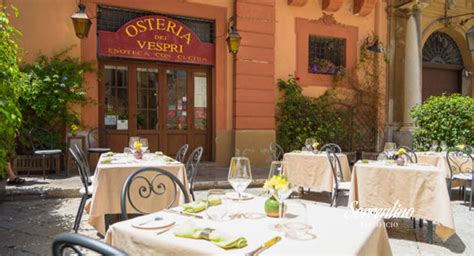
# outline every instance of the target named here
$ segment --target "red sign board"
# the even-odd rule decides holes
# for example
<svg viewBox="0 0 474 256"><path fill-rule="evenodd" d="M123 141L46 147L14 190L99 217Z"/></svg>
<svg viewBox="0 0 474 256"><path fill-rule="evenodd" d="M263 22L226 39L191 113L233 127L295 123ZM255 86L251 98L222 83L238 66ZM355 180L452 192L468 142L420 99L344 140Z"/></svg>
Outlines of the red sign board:
<svg viewBox="0 0 474 256"><path fill-rule="evenodd" d="M203 42L198 38L194 32L178 21L166 17L152 15L154 16L145 16L134 19L125 24L115 32L99 31L99 55L106 57L114 57L129 58L151 60L167 61L185 63L214 65L214 44Z"/></svg>

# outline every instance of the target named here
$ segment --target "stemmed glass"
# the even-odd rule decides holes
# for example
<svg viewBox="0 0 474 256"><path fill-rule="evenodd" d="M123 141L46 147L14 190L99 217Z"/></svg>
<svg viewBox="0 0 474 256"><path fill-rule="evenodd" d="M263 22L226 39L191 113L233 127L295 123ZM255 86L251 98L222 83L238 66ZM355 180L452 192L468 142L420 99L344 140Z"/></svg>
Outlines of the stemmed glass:
<svg viewBox="0 0 474 256"><path fill-rule="evenodd" d="M283 163L281 166L280 175L285 177L288 181L288 189L286 190L278 190L277 193L280 204L279 211L279 217L282 221L279 223L273 226L273 229L280 231L283 231L283 226L285 218L286 206L285 202L291 195L294 192L298 189L298 186L291 182L288 178L288 174L289 169L287 165Z"/></svg>
<svg viewBox="0 0 474 256"><path fill-rule="evenodd" d="M393 159L393 157L395 154L396 148L396 144L392 142L386 142L384 146L384 152L386 155L388 159Z"/></svg>
<svg viewBox="0 0 474 256"><path fill-rule="evenodd" d="M148 139L146 138L140 138L140 142L142 145L142 153L145 153L147 150L149 146L148 141Z"/></svg>
<svg viewBox="0 0 474 256"><path fill-rule="evenodd" d="M134 137L130 137L129 142L129 147L132 153L136 152L135 151L135 147L134 146L137 141L140 141L140 137L138 137L132 136Z"/></svg>
<svg viewBox="0 0 474 256"><path fill-rule="evenodd" d="M282 170L283 166L286 163L283 161L272 161L271 164L270 168L269 173L268 179L270 179L274 176L277 175L281 175Z"/></svg>
<svg viewBox="0 0 474 256"><path fill-rule="evenodd" d="M446 141L441 141L440 147L442 152L445 152L446 151L448 147Z"/></svg>
<svg viewBox="0 0 474 256"><path fill-rule="evenodd" d="M435 139L432 143L432 147L431 145L430 151L435 152L437 152L438 148L439 144L438 146L438 141L436 140Z"/></svg>
<svg viewBox="0 0 474 256"><path fill-rule="evenodd" d="M250 162L248 158L244 157L232 157L230 165L228 175L228 180L231 185L238 194L239 201L242 198L242 194L250 184L252 180L252 176Z"/></svg>
<svg viewBox="0 0 474 256"><path fill-rule="evenodd" d="M306 139L305 142L305 144L307 151L312 151L313 139Z"/></svg>

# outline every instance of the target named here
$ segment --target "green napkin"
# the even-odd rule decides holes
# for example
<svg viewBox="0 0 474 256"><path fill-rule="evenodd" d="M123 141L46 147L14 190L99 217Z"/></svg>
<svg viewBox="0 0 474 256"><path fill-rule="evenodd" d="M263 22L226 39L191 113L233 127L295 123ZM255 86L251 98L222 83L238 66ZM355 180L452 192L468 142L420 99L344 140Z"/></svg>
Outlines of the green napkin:
<svg viewBox="0 0 474 256"><path fill-rule="evenodd" d="M108 164L112 163L112 158L106 158L100 162L103 164Z"/></svg>
<svg viewBox="0 0 474 256"><path fill-rule="evenodd" d="M115 154L112 152L108 152L104 154L106 155L104 156L109 157L111 157Z"/></svg>
<svg viewBox="0 0 474 256"><path fill-rule="evenodd" d="M206 209L206 208L209 203L209 206L213 206L221 204L221 200L218 198L214 199L210 199L209 201L205 200L199 200L194 202L181 205L181 208L182 206L184 212L191 213L197 213L202 211Z"/></svg>
<svg viewBox="0 0 474 256"><path fill-rule="evenodd" d="M244 237L238 237L222 233L216 230L208 228L200 228L195 226L191 223L185 223L181 226L176 228L174 232L175 236L185 238L198 239L202 239L210 241L216 245L224 249L242 248L247 246L247 239Z"/></svg>

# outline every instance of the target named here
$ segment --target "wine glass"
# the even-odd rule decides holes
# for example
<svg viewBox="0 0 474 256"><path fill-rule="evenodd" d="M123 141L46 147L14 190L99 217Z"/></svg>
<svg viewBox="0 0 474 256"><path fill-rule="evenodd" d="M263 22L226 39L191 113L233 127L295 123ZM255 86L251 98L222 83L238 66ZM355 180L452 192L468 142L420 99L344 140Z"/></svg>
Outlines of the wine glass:
<svg viewBox="0 0 474 256"><path fill-rule="evenodd" d="M132 153L136 152L135 151L135 147L134 146L136 142L140 140L140 137L132 136L131 138L130 136L129 143L129 147Z"/></svg>
<svg viewBox="0 0 474 256"><path fill-rule="evenodd" d="M250 162L247 157L232 157L230 165L228 175L228 180L231 185L238 194L239 201L242 198L242 194L250 184L252 180L252 176Z"/></svg>
<svg viewBox="0 0 474 256"><path fill-rule="evenodd" d="M149 146L148 141L148 139L146 138L140 138L140 142L142 145L142 151L144 154L147 150Z"/></svg>
<svg viewBox="0 0 474 256"><path fill-rule="evenodd" d="M282 166L286 164L286 162L282 161L272 161L271 164L270 168L269 173L268 179L270 179L274 176L279 175L281 175L282 170L284 167Z"/></svg>
<svg viewBox="0 0 474 256"><path fill-rule="evenodd" d="M393 159L393 157L395 154L396 148L396 144L392 142L386 142L384 146L384 152L386 155L388 159Z"/></svg>
<svg viewBox="0 0 474 256"><path fill-rule="evenodd" d="M305 144L307 151L313 151L311 150L312 148L313 140L311 139L306 139L305 142Z"/></svg>
<svg viewBox="0 0 474 256"><path fill-rule="evenodd" d="M440 147L442 152L445 152L446 151L448 147L446 141L441 141Z"/></svg>
<svg viewBox="0 0 474 256"><path fill-rule="evenodd" d="M206 213L210 219L220 221L224 220L227 215L228 211L227 200L225 193L225 191L220 189L211 189L210 191L209 189L207 196L207 200Z"/></svg>
<svg viewBox="0 0 474 256"><path fill-rule="evenodd" d="M432 145L430 149L430 151L435 152L439 151L438 150L439 144L438 146L438 141L436 140L435 139L432 143Z"/></svg>

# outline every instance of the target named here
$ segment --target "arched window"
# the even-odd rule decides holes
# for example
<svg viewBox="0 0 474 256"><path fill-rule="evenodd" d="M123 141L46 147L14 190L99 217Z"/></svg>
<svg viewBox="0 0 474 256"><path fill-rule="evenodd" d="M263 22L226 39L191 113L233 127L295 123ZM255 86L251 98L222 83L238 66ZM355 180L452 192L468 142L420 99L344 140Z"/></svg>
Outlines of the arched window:
<svg viewBox="0 0 474 256"><path fill-rule="evenodd" d="M433 64L443 64L456 65L463 66L463 62L461 54L459 49L457 45L453 39L447 34L442 32L435 32L430 35L423 48L423 62L427 62Z"/></svg>

